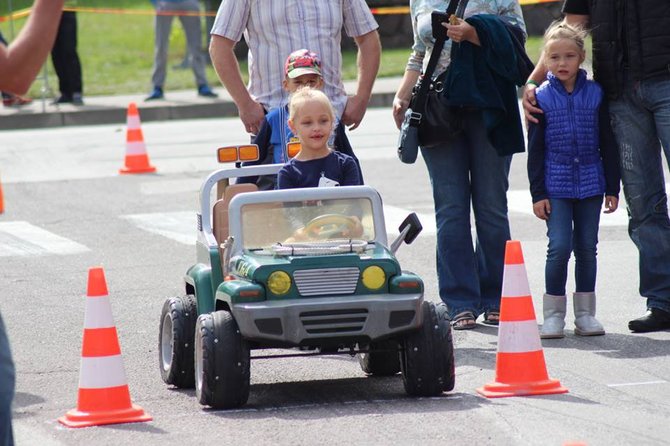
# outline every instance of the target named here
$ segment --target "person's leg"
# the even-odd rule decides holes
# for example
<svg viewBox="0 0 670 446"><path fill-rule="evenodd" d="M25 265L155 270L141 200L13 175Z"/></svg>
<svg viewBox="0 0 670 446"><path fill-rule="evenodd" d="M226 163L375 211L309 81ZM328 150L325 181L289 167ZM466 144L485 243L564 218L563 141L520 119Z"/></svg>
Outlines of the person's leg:
<svg viewBox="0 0 670 446"><path fill-rule="evenodd" d="M58 103L71 102L72 96L72 92L69 85L68 73L67 45L69 32L66 14L62 14L55 40L52 48L51 55L52 63L57 76L59 83L60 98L55 101Z"/></svg>
<svg viewBox="0 0 670 446"><path fill-rule="evenodd" d="M551 212L547 221L547 236L549 240L545 268L545 290L547 294L554 296L566 296L566 284L568 272L568 264L573 247L572 243L573 237L573 200L567 199L550 199Z"/></svg>
<svg viewBox="0 0 670 446"><path fill-rule="evenodd" d="M507 195L509 184L508 178L512 156L499 156L494 147L489 143L481 113L467 113L465 121L465 129L469 148L472 200L476 229L476 252L480 293L481 298L479 311L483 313L499 313L506 243L511 238L508 218Z"/></svg>
<svg viewBox="0 0 670 446"><path fill-rule="evenodd" d="M13 437L11 415L13 401L15 389L15 370L12 358L10 345L3 319L0 314L0 445L13 445Z"/></svg>
<svg viewBox="0 0 670 446"><path fill-rule="evenodd" d="M192 67L197 86L199 87L208 85L205 70L202 43L202 30L200 17L196 16L178 16L181 22L183 27L187 42L188 51L192 58ZM198 0L190 0L183 3L183 9L192 12L200 12Z"/></svg>
<svg viewBox="0 0 670 446"><path fill-rule="evenodd" d="M574 207L574 214L573 247L575 258L575 274L576 290L573 295L573 303L575 319L575 334L586 336L601 335L606 334L602 325L595 317L596 309L596 298L595 289L597 270L597 263L596 258L597 254L598 232L603 196L597 196L576 201Z"/></svg>
<svg viewBox="0 0 670 446"><path fill-rule="evenodd" d="M167 62L169 43L169 38L172 24L173 16L169 15L161 15L157 14L155 17L155 39L154 62L152 77L152 86L163 88L166 77ZM170 3L159 1L156 6L156 12L163 12L170 11Z"/></svg>
<svg viewBox="0 0 670 446"><path fill-rule="evenodd" d="M622 97L610 103L610 111L612 124L619 149L623 189L629 212L629 235L639 250L640 294L647 298L647 307L670 312L670 226L659 136L663 138L666 146L670 141L670 81L648 83L644 82L636 86L628 85Z"/></svg>
<svg viewBox="0 0 670 446"><path fill-rule="evenodd" d="M595 287L597 270L597 251L598 235L600 216L603 200L602 195L576 201L574 205L574 213L573 248L575 259L575 279L577 292L591 292L595 291Z"/></svg>
<svg viewBox="0 0 670 446"><path fill-rule="evenodd" d="M77 51L77 17L75 12L65 11L62 16L59 32L60 43L59 47L59 57L62 62L61 71L59 78L61 88L61 92L64 96L72 98L77 94L80 101L82 90L82 76L80 60Z"/></svg>
<svg viewBox="0 0 670 446"><path fill-rule="evenodd" d="M431 181L436 215L437 237L437 269L440 298L445 302L451 319L462 312L469 311L474 317L478 316L480 295L476 261L472 241L470 219L470 186L469 145L465 137L461 136L452 142L439 146L427 148L421 147L421 152L427 166Z"/></svg>

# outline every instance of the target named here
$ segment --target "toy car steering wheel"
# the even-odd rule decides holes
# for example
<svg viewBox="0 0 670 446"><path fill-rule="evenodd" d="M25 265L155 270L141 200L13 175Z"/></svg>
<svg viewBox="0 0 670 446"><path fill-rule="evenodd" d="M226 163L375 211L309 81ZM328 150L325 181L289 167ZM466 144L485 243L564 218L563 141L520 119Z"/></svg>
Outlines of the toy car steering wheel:
<svg viewBox="0 0 670 446"><path fill-rule="evenodd" d="M313 219L304 226L304 231L309 237L321 239L329 239L335 236L347 238L351 238L354 234L357 224L355 219L351 217L338 214L324 214Z"/></svg>

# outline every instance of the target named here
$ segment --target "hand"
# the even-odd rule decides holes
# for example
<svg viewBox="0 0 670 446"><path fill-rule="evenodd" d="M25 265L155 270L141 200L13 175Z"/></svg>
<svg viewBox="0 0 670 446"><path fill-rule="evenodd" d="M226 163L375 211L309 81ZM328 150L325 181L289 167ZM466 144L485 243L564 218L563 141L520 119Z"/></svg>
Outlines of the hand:
<svg viewBox="0 0 670 446"><path fill-rule="evenodd" d="M402 99L397 97L395 97L393 102L392 109L393 118L398 129L400 129L402 123L404 119L405 112L409 106L409 100Z"/></svg>
<svg viewBox="0 0 670 446"><path fill-rule="evenodd" d="M538 113L544 113L537 105L536 97L535 92L536 86L531 84L526 84L524 90L523 94L522 103L526 120L537 124L539 121L531 114Z"/></svg>
<svg viewBox="0 0 670 446"><path fill-rule="evenodd" d="M618 207L618 198L614 196L606 196L605 199L605 208L606 208L604 212L606 214L613 213Z"/></svg>
<svg viewBox="0 0 670 446"><path fill-rule="evenodd" d="M265 117L265 111L262 105L254 101L250 101L250 102L238 108L239 114L247 132L254 135L258 134Z"/></svg>
<svg viewBox="0 0 670 446"><path fill-rule="evenodd" d="M447 30L447 36L454 42L459 43L463 41L469 41L479 45L479 41L476 29L464 20L455 17L453 25L447 22L443 22L442 24Z"/></svg>
<svg viewBox="0 0 670 446"><path fill-rule="evenodd" d="M536 216L540 219L544 220L548 220L549 216L551 212L551 207L549 199L544 199L537 202L533 203L533 211Z"/></svg>
<svg viewBox="0 0 670 446"><path fill-rule="evenodd" d="M341 120L345 126L352 130L356 129L360 124L366 112L368 100L355 95L348 98Z"/></svg>

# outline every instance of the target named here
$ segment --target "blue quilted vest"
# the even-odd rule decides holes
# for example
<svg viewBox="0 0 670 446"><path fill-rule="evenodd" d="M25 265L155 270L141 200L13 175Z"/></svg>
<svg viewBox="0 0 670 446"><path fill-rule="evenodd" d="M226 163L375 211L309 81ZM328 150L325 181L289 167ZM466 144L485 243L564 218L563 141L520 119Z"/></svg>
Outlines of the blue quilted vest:
<svg viewBox="0 0 670 446"><path fill-rule="evenodd" d="M537 100L546 120L545 135L545 184L549 198L582 199L605 193L605 178L599 147L598 111L603 97L603 91L597 83L587 80L585 70L579 70L573 94L568 94L559 79L549 72L548 79L536 91Z"/></svg>

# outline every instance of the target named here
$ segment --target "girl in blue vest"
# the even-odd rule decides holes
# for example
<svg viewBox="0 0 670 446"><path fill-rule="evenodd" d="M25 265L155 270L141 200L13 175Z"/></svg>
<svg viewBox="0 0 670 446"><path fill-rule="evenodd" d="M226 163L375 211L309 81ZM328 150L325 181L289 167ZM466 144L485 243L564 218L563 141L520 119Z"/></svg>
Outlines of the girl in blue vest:
<svg viewBox="0 0 670 446"><path fill-rule="evenodd" d="M547 79L536 90L537 101L543 113L535 115L539 123L529 123L528 171L534 214L546 222L549 241L545 270L545 293L543 297L543 311L544 321L540 333L541 338L564 338L566 307L566 282L570 255L574 252L576 289L573 295L575 334L585 336L606 334L602 325L595 317L596 305L595 283L597 267L596 252L600 214L604 199L605 214L617 210L620 178L617 151L602 90L598 84L586 78L586 72L579 67L585 58L583 30L563 23L555 23L545 32L543 59L548 71Z"/></svg>

